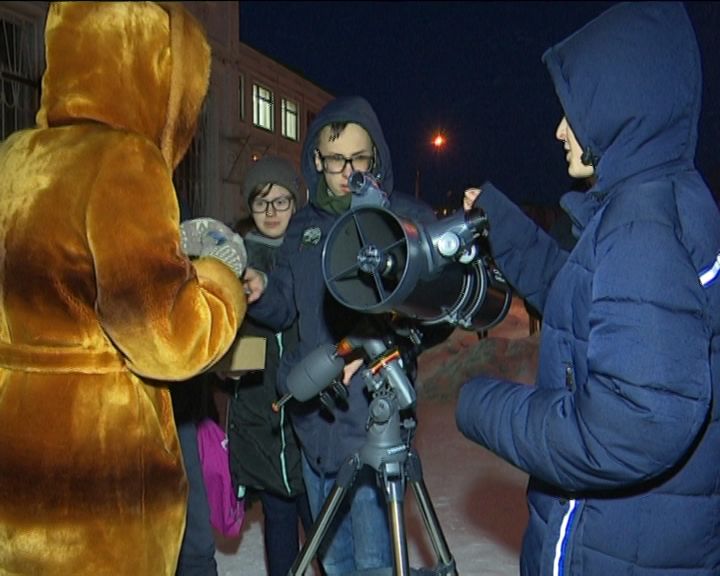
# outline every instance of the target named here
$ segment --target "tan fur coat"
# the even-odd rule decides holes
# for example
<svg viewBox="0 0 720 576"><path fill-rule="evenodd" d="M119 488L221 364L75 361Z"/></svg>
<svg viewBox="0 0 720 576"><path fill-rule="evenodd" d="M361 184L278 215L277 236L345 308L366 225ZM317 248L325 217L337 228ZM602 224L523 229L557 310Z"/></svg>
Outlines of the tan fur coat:
<svg viewBox="0 0 720 576"><path fill-rule="evenodd" d="M179 249L179 210L170 175L188 148L208 85L210 54L201 26L178 6L138 2L69 2L50 5L46 31L47 65L36 129L15 133L0 146L0 575L79 576L160 576L174 573L185 521L186 483L166 382L183 380L207 368L227 350L244 315L246 303L239 280L219 260L199 259L193 265Z"/></svg>

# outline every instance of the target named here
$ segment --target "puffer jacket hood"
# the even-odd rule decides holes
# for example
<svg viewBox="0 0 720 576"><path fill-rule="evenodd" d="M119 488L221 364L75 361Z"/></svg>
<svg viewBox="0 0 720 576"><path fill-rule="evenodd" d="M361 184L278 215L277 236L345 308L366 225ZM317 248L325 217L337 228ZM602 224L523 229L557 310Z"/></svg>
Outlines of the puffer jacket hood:
<svg viewBox="0 0 720 576"><path fill-rule="evenodd" d="M144 135L159 147L169 167L174 169L184 156L195 132L198 115L207 91L210 68L210 50L200 24L177 3L125 2L103 3L103 10L89 10L86 2L58 2L50 5L46 28L46 55L47 65L42 82L42 99L36 122L40 128L63 126L89 120Z"/></svg>
<svg viewBox="0 0 720 576"><path fill-rule="evenodd" d="M304 179L309 189L309 198L312 203L316 197L318 181L322 174L317 172L314 160L314 152L317 147L318 134L323 127L331 123L349 122L359 124L368 132L375 146L376 158L373 174L385 192L390 194L394 187L391 156L377 116L368 101L361 97L355 96L337 98L329 103L314 120L310 126L303 146L301 166Z"/></svg>
<svg viewBox="0 0 720 576"><path fill-rule="evenodd" d="M701 98L701 76L699 51L693 28L683 5L675 2L640 2L618 4L546 52L543 56L566 116L581 146L597 157L595 189L607 191L620 181L642 174L645 179L654 171L667 174L668 168L692 168L695 153Z"/></svg>

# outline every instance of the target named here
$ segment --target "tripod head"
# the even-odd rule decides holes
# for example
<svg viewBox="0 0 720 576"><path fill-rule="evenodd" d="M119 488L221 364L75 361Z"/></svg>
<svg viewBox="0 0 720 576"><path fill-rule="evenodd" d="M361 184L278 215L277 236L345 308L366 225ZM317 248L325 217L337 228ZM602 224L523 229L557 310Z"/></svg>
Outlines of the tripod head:
<svg viewBox="0 0 720 576"><path fill-rule="evenodd" d="M366 337L350 337L341 341L341 345L348 347L352 350L361 347L365 352L368 358L368 366L363 370L362 375L366 387L373 397L382 396L395 396L399 410L413 408L416 400L415 390L405 370L403 357L399 346L389 337L382 338Z"/></svg>
<svg viewBox="0 0 720 576"><path fill-rule="evenodd" d="M414 415L410 415L401 421L400 410L411 410L413 414L416 402L416 392L404 368L401 350L390 339L370 338L366 337L350 341L351 345L361 345L369 359L368 366L362 371L362 377L366 387L372 396L369 408L366 442L359 451L360 460L385 475L399 475L407 456L415 426Z"/></svg>
<svg viewBox="0 0 720 576"><path fill-rule="evenodd" d="M364 335L352 335L343 339L336 345L320 346L292 369L287 380L289 392L273 405L277 409L292 398L305 401L323 392L328 387L343 387L339 382L346 358L357 351L362 351L367 358L366 367L362 369L361 376L364 384L371 395L367 427L368 433L367 441L361 452L362 460L377 470L390 461L404 461L410 438L403 439L402 428L409 432L414 430L414 419L410 417L401 422L400 410L414 410L416 402L415 389L406 371L405 359L400 347L391 336L380 337ZM419 336L411 330L407 336L412 345L419 345Z"/></svg>
<svg viewBox="0 0 720 576"><path fill-rule="evenodd" d="M335 345L330 344L322 345L309 354L291 370L287 380L289 392L276 403L277 408L292 398L302 402L309 400L340 380L346 359L358 351L365 352L367 367L362 371L363 382L373 397L384 389L393 391L397 397L400 410L414 406L416 395L412 384L406 372L406 362L418 352L422 336L415 328L404 328L402 334L408 346L401 350L394 337L388 334L381 335L369 334L375 330L361 330L344 338Z"/></svg>

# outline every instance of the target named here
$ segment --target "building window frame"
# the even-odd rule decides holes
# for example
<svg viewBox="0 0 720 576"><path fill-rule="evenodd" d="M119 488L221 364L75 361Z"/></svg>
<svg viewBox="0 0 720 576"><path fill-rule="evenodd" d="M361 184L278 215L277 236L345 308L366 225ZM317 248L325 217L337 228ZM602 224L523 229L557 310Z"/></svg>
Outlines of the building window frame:
<svg viewBox="0 0 720 576"><path fill-rule="evenodd" d="M208 188L205 184L207 180L207 141L210 105L207 101L203 106L199 115L196 131L183 159L173 172L173 182L179 202L182 219L198 218L204 214L207 199L202 192Z"/></svg>
<svg viewBox="0 0 720 576"><path fill-rule="evenodd" d="M299 131L299 106L297 102L286 98L282 98L281 115L281 132L283 137L296 142L299 141L300 136Z"/></svg>
<svg viewBox="0 0 720 576"><path fill-rule="evenodd" d="M239 119L244 122L245 118L245 81L244 74L240 73L238 76L238 97L239 115Z"/></svg>
<svg viewBox="0 0 720 576"><path fill-rule="evenodd" d="M253 124L257 127L271 132L274 131L274 99L273 92L269 88L258 83L253 83Z"/></svg>
<svg viewBox="0 0 720 576"><path fill-rule="evenodd" d="M6 10L0 10L0 37L2 52L0 60L0 140L3 140L13 132L34 126L36 113L40 102L40 80L43 61L40 39L40 27L37 21Z"/></svg>

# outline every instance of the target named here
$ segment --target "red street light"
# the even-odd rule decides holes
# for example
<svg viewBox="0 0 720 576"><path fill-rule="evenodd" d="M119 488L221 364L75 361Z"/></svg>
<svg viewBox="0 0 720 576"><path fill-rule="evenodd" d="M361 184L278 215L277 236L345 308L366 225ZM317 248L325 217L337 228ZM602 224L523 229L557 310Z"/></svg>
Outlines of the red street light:
<svg viewBox="0 0 720 576"><path fill-rule="evenodd" d="M430 144L434 147L435 151L434 155L437 161L439 155L439 151L446 145L447 141L445 137L441 132L437 132L430 140ZM416 169L415 192L415 197L419 199L420 197L420 169L418 166Z"/></svg>

